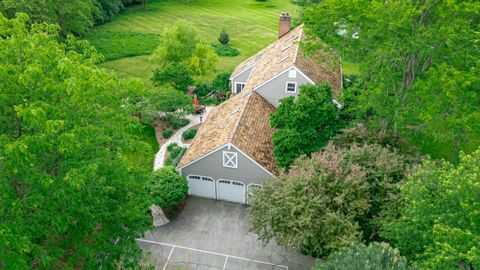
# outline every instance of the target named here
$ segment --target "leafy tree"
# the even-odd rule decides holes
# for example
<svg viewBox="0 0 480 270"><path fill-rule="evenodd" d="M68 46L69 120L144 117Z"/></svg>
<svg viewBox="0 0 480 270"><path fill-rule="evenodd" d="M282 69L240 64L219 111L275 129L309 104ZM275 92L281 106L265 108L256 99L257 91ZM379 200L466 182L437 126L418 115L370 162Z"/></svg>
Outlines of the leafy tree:
<svg viewBox="0 0 480 270"><path fill-rule="evenodd" d="M228 33L224 30L226 29L222 29L222 30L218 38L218 40L220 43L220 44L224 45L228 45L228 44L230 40Z"/></svg>
<svg viewBox="0 0 480 270"><path fill-rule="evenodd" d="M287 169L294 159L303 154L310 154L324 147L338 128L336 122L337 110L332 101L331 87L326 84L322 85L302 85L300 93L297 99L293 97L288 97L282 100L276 112L271 115L271 126L276 129L272 137L272 141L274 148L274 153L278 165Z"/></svg>
<svg viewBox="0 0 480 270"><path fill-rule="evenodd" d="M386 243L380 243L374 242L366 246L362 244L358 244L343 248L340 250L331 254L325 261L317 260L315 267L311 270L349 270L353 269L360 270L376 270L380 269L385 270L407 270L412 268L408 266L406 258L401 256L399 251L391 247Z"/></svg>
<svg viewBox="0 0 480 270"><path fill-rule="evenodd" d="M194 81L191 75L190 71L185 65L181 64L171 65L163 69L155 69L154 74L152 78L154 85L159 86L166 84L171 85L174 89L185 92L187 91L188 87L194 83Z"/></svg>
<svg viewBox="0 0 480 270"><path fill-rule="evenodd" d="M140 251L134 240L149 228L150 218L146 212L151 201L147 192L148 176L144 170L130 166L124 155L133 151L146 152L147 144L141 144L135 134L142 127L133 116L134 106L127 102L143 92L143 86L137 81L119 80L113 75L96 67L97 58L93 49L83 42L68 38L64 44L58 44L58 26L45 24L28 26L28 17L21 13L18 18L9 20L0 15L0 129L0 229L0 265L6 269L66 269L81 268L85 269L112 268L121 257L131 266Z"/></svg>
<svg viewBox="0 0 480 270"><path fill-rule="evenodd" d="M295 160L288 174L281 175L277 180L266 182L254 195L250 211L253 229L263 241L267 242L274 237L278 243L300 249L307 254L315 256L325 256L343 246L359 242L363 239L369 241L378 239L378 232L382 221L398 213L399 203L398 196L399 188L411 166L408 159L394 150L375 144L358 145L353 143L347 147L340 148L330 144L320 152L313 153L311 158L303 156Z"/></svg>
<svg viewBox="0 0 480 270"><path fill-rule="evenodd" d="M89 28L93 25L92 20L92 15L94 8L93 1L89 0L72 0L70 1L54 0L32 1L30 0L4 0L0 2L0 11L4 12L7 17L12 18L19 12L27 13L33 22L58 24L60 27L60 33L63 37L70 33L81 35L85 34Z"/></svg>
<svg viewBox="0 0 480 270"><path fill-rule="evenodd" d="M310 37L319 38L337 49L344 58L358 62L360 66L360 93L357 111L361 117L371 121L371 125L383 130L389 129L408 137L426 152L436 157L444 157L455 160L459 150L473 151L478 144L480 128L477 124L480 119L477 108L480 101L480 79L478 33L480 29L480 1L443 1L429 0L420 2L411 0L401 1L361 0L357 1L325 0L318 3L308 3L303 16ZM305 47L315 47L312 43Z"/></svg>
<svg viewBox="0 0 480 270"><path fill-rule="evenodd" d="M198 42L196 43L194 52L188 62L188 65L192 73L197 76L204 76L210 72L215 72L216 68L215 66L218 59L217 55L210 45Z"/></svg>
<svg viewBox="0 0 480 270"><path fill-rule="evenodd" d="M211 46L203 44L199 41L197 32L193 25L184 20L179 20L171 27L165 28L161 42L157 49L153 54L151 59L153 63L158 64L161 70L166 68L169 66L173 66L181 64L186 66L194 76L201 76L210 71L214 70L217 59L217 57Z"/></svg>
<svg viewBox="0 0 480 270"><path fill-rule="evenodd" d="M186 180L171 166L161 168L154 173L151 189L151 194L156 205L160 206L164 210L168 212L166 213L170 216L174 213L176 208L180 205L181 201L187 196L188 190L188 184Z"/></svg>
<svg viewBox="0 0 480 270"><path fill-rule="evenodd" d="M192 112L193 110L193 100L182 92L171 89L152 89L146 93L145 99L137 103L138 109L141 114L141 118L143 123L153 124L156 120L161 119L167 121L171 119L179 119Z"/></svg>
<svg viewBox="0 0 480 270"><path fill-rule="evenodd" d="M439 164L432 161L425 161L415 174L409 178L402 190L402 196L404 203L400 217L386 224L383 236L390 240L393 245L397 247L421 269L476 269L480 267L480 194L479 190L480 184L480 149L469 155L461 155L459 166L454 166L447 162Z"/></svg>

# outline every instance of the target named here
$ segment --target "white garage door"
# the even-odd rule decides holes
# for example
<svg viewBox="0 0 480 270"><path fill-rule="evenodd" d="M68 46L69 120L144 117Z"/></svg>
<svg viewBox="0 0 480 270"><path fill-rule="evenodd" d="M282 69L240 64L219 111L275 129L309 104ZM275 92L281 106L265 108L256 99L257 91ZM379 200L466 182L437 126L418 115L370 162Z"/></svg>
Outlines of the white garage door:
<svg viewBox="0 0 480 270"><path fill-rule="evenodd" d="M217 181L217 191L218 191L217 195L217 199L245 204L245 186L242 182L230 180L222 179L221 179Z"/></svg>
<svg viewBox="0 0 480 270"><path fill-rule="evenodd" d="M188 179L189 189L189 194L191 195L198 196L215 199L216 198L215 185L215 181L211 178L203 176L191 175L190 175L186 178Z"/></svg>

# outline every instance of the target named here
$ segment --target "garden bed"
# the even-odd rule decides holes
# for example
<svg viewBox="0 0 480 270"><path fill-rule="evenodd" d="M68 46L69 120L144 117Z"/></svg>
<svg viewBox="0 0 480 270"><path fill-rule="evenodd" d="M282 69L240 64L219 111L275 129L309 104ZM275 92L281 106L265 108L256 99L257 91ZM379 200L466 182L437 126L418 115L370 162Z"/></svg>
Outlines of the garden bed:
<svg viewBox="0 0 480 270"><path fill-rule="evenodd" d="M194 129L199 130L200 126L201 128L202 123L198 123L200 124L197 124L193 126L184 132L187 132ZM192 140L193 142L193 137L192 139L184 140L182 137L182 142L185 144L191 144Z"/></svg>

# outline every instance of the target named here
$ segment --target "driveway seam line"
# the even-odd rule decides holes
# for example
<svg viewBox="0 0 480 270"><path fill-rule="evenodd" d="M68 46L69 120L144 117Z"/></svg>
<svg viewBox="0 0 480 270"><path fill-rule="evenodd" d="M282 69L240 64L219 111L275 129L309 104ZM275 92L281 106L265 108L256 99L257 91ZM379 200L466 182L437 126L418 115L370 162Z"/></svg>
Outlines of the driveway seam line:
<svg viewBox="0 0 480 270"><path fill-rule="evenodd" d="M223 270L227 269L226 268L227 263L229 256L227 255L225 259L224 266L223 265Z"/></svg>
<svg viewBox="0 0 480 270"><path fill-rule="evenodd" d="M168 264L175 248L175 246L172 246L172 248L170 252L166 262L163 268L163 270L166 270Z"/></svg>
<svg viewBox="0 0 480 270"><path fill-rule="evenodd" d="M176 247L178 248L205 253L214 255L231 257L231 258L248 261L258 263L270 265L275 266L282 267L288 270L288 266L274 264L272 263L256 260L246 258L225 254L209 251L192 248L177 245L160 242L143 239L138 238L135 240L139 241L154 244L170 246L174 248ZM169 259L171 255L172 254L170 254ZM167 262L168 264L168 259Z"/></svg>

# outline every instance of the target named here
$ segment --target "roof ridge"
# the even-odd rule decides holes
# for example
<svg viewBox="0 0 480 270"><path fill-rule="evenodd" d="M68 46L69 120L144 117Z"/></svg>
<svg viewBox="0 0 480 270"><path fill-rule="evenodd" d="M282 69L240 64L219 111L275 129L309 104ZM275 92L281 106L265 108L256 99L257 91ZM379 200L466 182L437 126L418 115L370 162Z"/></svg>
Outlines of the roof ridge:
<svg viewBox="0 0 480 270"><path fill-rule="evenodd" d="M301 38L303 34L303 30L304 30L303 24L302 24L298 27L300 27L300 32L298 38L298 43L296 47L296 51L294 55L293 62L293 64L295 64L297 60L298 54L299 51Z"/></svg>
<svg viewBox="0 0 480 270"><path fill-rule="evenodd" d="M239 117L237 122L234 128L233 129L233 134L230 140L229 139L230 143L234 143L235 139L238 137L238 133L237 131L239 127L241 122L245 115L246 109L251 101L251 97L254 93L254 91L252 90L246 93L243 93L243 95L248 94L248 95L246 98L248 99L245 103L241 111L241 116Z"/></svg>

